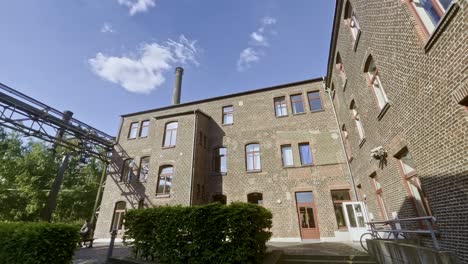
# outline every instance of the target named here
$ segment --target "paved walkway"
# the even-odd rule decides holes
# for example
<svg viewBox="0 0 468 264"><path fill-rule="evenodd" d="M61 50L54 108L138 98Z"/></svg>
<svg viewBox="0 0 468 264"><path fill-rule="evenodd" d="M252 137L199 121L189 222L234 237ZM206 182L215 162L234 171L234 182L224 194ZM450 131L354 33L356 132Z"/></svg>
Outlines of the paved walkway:
<svg viewBox="0 0 468 264"><path fill-rule="evenodd" d="M298 243L284 242L268 242L268 253L276 250L280 250L289 255L330 255L334 256L347 255L365 255L367 254L360 249L360 245L351 243L331 243L327 242L311 243L304 243L296 242ZM81 248L77 250L74 257L73 264L100 264L104 263L107 255L108 247L109 243L94 243L94 248ZM122 243L116 243L113 252L113 256L122 257L130 256L130 248L122 245Z"/></svg>

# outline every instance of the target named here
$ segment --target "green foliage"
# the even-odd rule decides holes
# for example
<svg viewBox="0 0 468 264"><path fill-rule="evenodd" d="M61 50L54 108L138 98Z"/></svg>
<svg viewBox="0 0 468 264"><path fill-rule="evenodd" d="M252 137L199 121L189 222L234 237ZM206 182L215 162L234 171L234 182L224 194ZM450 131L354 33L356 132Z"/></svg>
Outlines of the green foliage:
<svg viewBox="0 0 468 264"><path fill-rule="evenodd" d="M64 224L36 223L0 223L0 257L1 263L43 264L58 264L71 263L73 255L79 239L78 231L80 229L76 226Z"/></svg>
<svg viewBox="0 0 468 264"><path fill-rule="evenodd" d="M0 221L34 221L39 219L40 213L46 202L47 196L57 172L62 154L65 150L58 148L55 156L49 146L41 142L29 140L25 143L18 133L7 132L0 127L0 205ZM78 166L79 158L76 154L71 157L68 169L64 177L64 181L58 196L57 207L53 217L54 221L72 221L77 220L82 221L91 216L94 202L98 188L102 167L98 160L92 159L83 167Z"/></svg>
<svg viewBox="0 0 468 264"><path fill-rule="evenodd" d="M151 260L157 259L160 263L260 263L266 251L266 243L271 236L272 216L270 211L261 206L245 203L236 202L227 206L216 203L205 205L189 207L175 206L167 206L145 209L130 210L125 217L126 230L124 240L133 239L133 252L136 257Z"/></svg>

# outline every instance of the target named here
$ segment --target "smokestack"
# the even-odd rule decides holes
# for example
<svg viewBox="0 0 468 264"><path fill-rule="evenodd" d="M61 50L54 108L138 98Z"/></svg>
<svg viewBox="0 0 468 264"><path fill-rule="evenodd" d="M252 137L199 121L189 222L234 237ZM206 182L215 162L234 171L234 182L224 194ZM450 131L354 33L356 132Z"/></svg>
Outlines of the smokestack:
<svg viewBox="0 0 468 264"><path fill-rule="evenodd" d="M180 104L181 86L182 82L183 68L181 67L176 67L175 72L175 79L173 92L172 105L176 105Z"/></svg>

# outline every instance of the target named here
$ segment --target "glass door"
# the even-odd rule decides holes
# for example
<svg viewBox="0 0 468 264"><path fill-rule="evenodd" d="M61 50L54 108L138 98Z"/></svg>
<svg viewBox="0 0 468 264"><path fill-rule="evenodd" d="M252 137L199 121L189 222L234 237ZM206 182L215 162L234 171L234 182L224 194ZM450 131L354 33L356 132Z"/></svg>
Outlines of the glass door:
<svg viewBox="0 0 468 264"><path fill-rule="evenodd" d="M301 236L302 239L320 239L320 236L317 219L317 213L314 201L312 192L296 192L296 201L299 224Z"/></svg>
<svg viewBox="0 0 468 264"><path fill-rule="evenodd" d="M360 202L343 202L343 207L346 221L351 238L354 241L359 241L362 234L367 232L368 228L365 222L368 222L367 211L364 203Z"/></svg>

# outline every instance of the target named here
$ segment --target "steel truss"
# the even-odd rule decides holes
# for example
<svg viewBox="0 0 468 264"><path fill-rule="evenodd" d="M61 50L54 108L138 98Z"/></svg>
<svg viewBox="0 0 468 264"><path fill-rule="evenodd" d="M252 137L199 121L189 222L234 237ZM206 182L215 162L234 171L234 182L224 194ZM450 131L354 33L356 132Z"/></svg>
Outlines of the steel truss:
<svg viewBox="0 0 468 264"><path fill-rule="evenodd" d="M0 82L0 125L19 132L27 136L31 136L53 144L54 148L58 145L63 147L75 153L80 153L83 159L93 156L107 163L109 158L108 154L115 144L115 138L74 118L70 118L70 113L62 112L36 100L5 85Z"/></svg>

